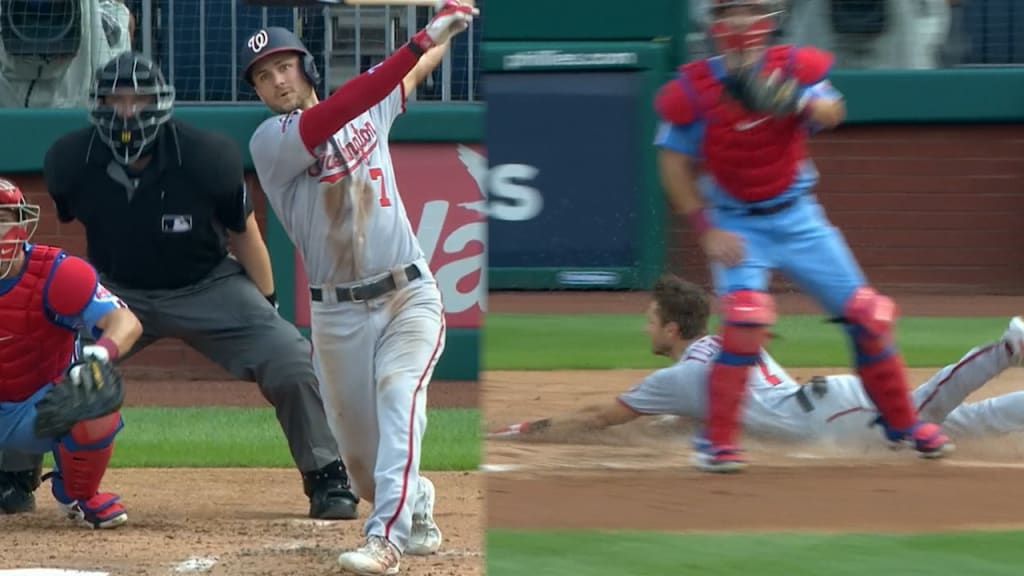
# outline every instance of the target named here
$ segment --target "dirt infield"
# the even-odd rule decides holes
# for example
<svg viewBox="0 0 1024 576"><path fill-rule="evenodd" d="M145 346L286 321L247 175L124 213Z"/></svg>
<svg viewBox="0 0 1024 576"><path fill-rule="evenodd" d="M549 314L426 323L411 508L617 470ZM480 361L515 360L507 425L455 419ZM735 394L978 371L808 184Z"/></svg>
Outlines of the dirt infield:
<svg viewBox="0 0 1024 576"><path fill-rule="evenodd" d="M1019 507L1004 505L1024 496L1024 438L1012 436L983 444L958 442L958 452L946 462L924 462L905 452L891 453L883 447L861 454L836 454L806 448L797 453L781 447L745 442L754 466L742 475L723 477L694 472L688 464L689 448L684 439L657 426L654 419L646 418L620 429L586 437L565 439L565 444L487 441L485 463L498 471L487 474L488 526L516 528L561 528L699 530L935 530L984 526L1024 526L1024 514ZM622 371L496 372L485 374L483 387L484 409L488 427L557 414L608 398L635 382L647 371ZM1024 388L1024 369L1014 368L1001 375L970 400ZM914 370L914 382L924 379L932 370ZM812 375L810 370L791 370L798 380Z"/></svg>
<svg viewBox="0 0 1024 576"><path fill-rule="evenodd" d="M1024 513L1006 502L1019 502L1024 494L1024 444L1013 438L980 446L963 445L950 462L919 462L905 454L871 453L855 457L826 454L793 455L768 446L748 445L756 465L745 475L712 478L689 470L686 446L659 429L641 423L628 429L564 445L487 443L485 462L526 467L513 473L430 473L438 489L436 517L447 538L441 554L428 558L405 558L402 573L411 576L481 575L485 497L488 525L525 528L554 527L696 529L720 530L805 528L820 530L944 529L949 527L1012 526L1024 525ZM30 515L0 518L0 529L5 537L0 569L50 567L137 575L198 574L236 575L336 573L336 555L360 541L361 521L329 523L309 521L297 472L290 470L157 470L111 470L107 485L121 493L132 517L126 529L93 533L59 519L45 490L39 492L40 510ZM432 382L428 401L431 407L483 407L487 425L550 415L621 390L644 371L558 373L486 373L482 390L475 382ZM267 406L255 385L241 382L132 380L127 400L129 406ZM547 312L642 312L647 294L592 293L543 295L495 294L490 300L490 311ZM1018 298L898 298L905 314L966 315L1009 315L1020 311ZM1024 369L1013 369L983 391L986 395L1023 387ZM782 313L814 310L800 297L784 295L779 298ZM362 519L369 506L360 505Z"/></svg>
<svg viewBox="0 0 1024 576"><path fill-rule="evenodd" d="M742 475L718 476L695 472L688 464L689 448L685 439L653 424L653 419L643 419L624 428L556 444L486 441L488 527L696 530L938 530L961 528L1024 526L1024 511L1008 504L1024 498L1024 438L1012 436L980 443L958 442L958 451L947 462L922 461L905 452L893 453L881 446L862 454L839 454L816 450L800 451L745 441L754 466ZM553 415L609 398L631 385L648 371L486 372L482 378L484 419L488 427ZM488 310L506 312L641 312L646 304L646 294L623 293L546 294L540 297L506 292L492 296ZM896 298L907 315L1011 315L1021 312L1021 298L903 297ZM1011 368L969 400L1024 388L1024 369ZM778 298L783 313L816 311L805 298L784 294ZM920 382L934 370L912 370L911 381ZM789 369L801 381L811 375L811 370ZM828 372L847 372L843 367Z"/></svg>
<svg viewBox="0 0 1024 576"><path fill-rule="evenodd" d="M338 572L336 556L359 542L369 503L360 503L360 520L349 522L317 522L306 518L308 505L297 470L279 469L116 469L109 472L104 486L120 493L131 517L127 527L112 531L92 531L69 523L58 515L46 487L37 492L39 507L34 514L13 517L0 515L0 530L4 535L0 569L40 567L103 571L118 575L206 574L217 575L320 575ZM482 541L483 489L478 473L433 473L428 474L437 488L436 519L446 538L441 553L430 558L403 558L402 574L414 576L457 576L482 574ZM239 382L183 381L135 381L130 382L126 402L132 406L268 406L254 384ZM432 407L477 407L477 382L432 382L428 404Z"/></svg>

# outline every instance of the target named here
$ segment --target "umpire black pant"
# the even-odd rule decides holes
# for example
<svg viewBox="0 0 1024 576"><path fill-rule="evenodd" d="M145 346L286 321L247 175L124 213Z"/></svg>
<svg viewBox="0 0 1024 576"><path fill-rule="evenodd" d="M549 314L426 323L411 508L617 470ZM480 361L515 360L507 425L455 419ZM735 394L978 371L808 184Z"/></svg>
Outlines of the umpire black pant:
<svg viewBox="0 0 1024 576"><path fill-rule="evenodd" d="M143 327L143 334L131 351L118 359L120 363L161 338L179 338L241 380L257 382L264 396L275 409L277 418L287 439L293 460L301 472L314 471L340 459L336 443L328 427L311 358L311 344L265 299L237 261L229 257L197 284L174 290L140 290L124 287L103 277L103 285L123 300L139 319ZM6 452L0 454L0 471L30 470L41 464L42 456Z"/></svg>

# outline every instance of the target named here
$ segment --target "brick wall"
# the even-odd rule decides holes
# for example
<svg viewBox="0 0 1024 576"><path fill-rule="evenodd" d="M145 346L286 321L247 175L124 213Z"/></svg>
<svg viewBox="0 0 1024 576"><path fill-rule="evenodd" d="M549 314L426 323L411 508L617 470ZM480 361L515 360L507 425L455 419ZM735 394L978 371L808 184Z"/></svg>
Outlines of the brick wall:
<svg viewBox="0 0 1024 576"><path fill-rule="evenodd" d="M842 230L870 281L885 292L1024 294L1024 237L1019 230L1024 219L1024 127L1017 125L963 126L921 126L852 126L813 138L811 150L822 176L816 193L833 223ZM708 278L704 258L682 220L672 217L669 261L673 271L707 284ZM777 279L773 287L777 290L794 290L789 282Z"/></svg>
<svg viewBox="0 0 1024 576"><path fill-rule="evenodd" d="M125 376L139 378L196 379L232 379L229 373L177 340L165 340L151 346L123 364ZM10 175L28 196L30 201L41 205L41 215L34 241L58 246L73 254L85 257L85 241L83 227L77 222L61 223L57 220L52 200L47 196L41 175ZM265 200L254 175L247 178L261 231L265 236L266 224Z"/></svg>

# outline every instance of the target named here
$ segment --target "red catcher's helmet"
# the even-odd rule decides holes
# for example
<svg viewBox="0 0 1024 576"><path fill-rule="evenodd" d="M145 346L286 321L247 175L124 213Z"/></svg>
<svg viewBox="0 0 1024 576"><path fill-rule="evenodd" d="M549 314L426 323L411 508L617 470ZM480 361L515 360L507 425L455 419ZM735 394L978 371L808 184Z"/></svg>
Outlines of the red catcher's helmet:
<svg viewBox="0 0 1024 576"><path fill-rule="evenodd" d="M781 11L778 0L712 0L710 7L710 26L709 33L715 43L716 48L721 52L750 50L765 46L777 28L776 17Z"/></svg>
<svg viewBox="0 0 1024 576"><path fill-rule="evenodd" d="M38 205L28 204L20 188L9 180L0 177L0 213L0 247L0 278L4 278L9 275L15 261L20 255L24 248L25 243L34 235L39 219L40 209Z"/></svg>

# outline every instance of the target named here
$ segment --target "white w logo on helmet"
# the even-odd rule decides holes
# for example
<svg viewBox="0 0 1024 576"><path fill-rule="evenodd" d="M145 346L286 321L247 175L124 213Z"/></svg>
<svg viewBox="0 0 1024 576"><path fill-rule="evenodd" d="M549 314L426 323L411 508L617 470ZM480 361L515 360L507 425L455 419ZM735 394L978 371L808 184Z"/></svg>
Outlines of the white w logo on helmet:
<svg viewBox="0 0 1024 576"><path fill-rule="evenodd" d="M268 34L266 30L260 30L249 39L247 43L248 47L255 53L258 53L267 46L269 39Z"/></svg>

